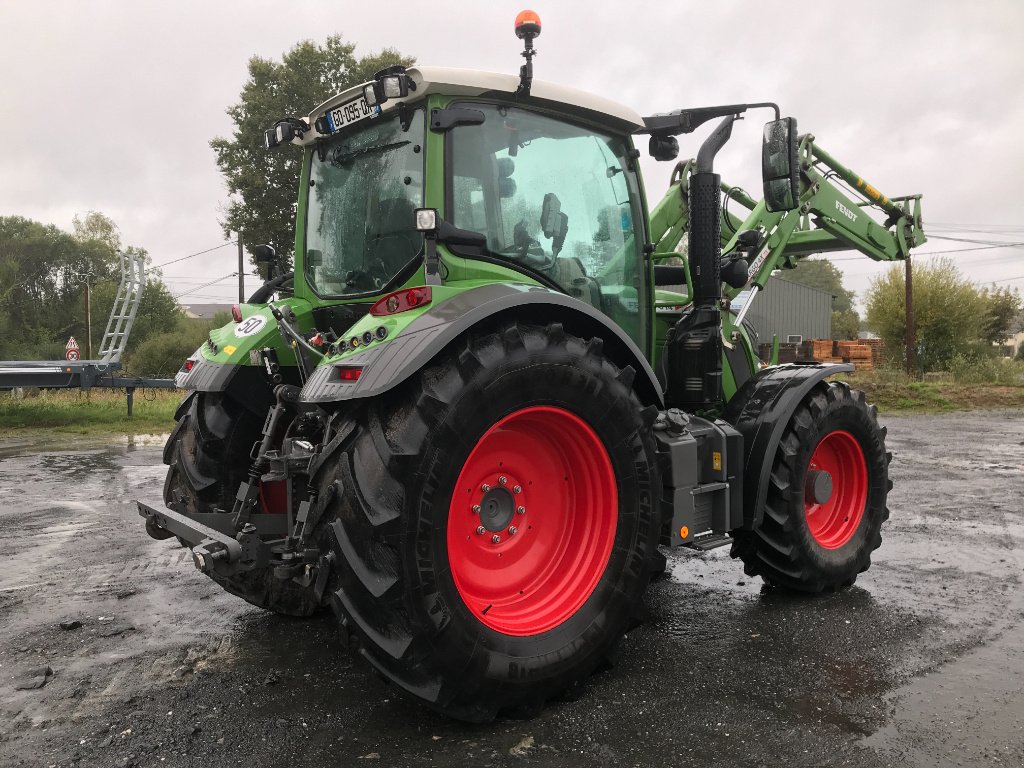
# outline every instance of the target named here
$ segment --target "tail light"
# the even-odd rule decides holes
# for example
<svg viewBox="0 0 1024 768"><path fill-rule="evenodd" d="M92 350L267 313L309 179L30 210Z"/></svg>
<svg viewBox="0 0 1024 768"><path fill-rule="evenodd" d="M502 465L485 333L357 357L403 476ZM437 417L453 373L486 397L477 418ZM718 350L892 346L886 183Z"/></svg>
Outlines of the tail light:
<svg viewBox="0 0 1024 768"><path fill-rule="evenodd" d="M430 287L417 287L396 291L383 297L373 304L369 311L372 316L385 316L399 313L429 304L432 299L432 292Z"/></svg>
<svg viewBox="0 0 1024 768"><path fill-rule="evenodd" d="M361 375L363 368L354 366L336 366L335 370L337 371L338 379L344 382L354 382L358 381Z"/></svg>
<svg viewBox="0 0 1024 768"><path fill-rule="evenodd" d="M239 323L242 321L242 316L240 308L241 307L237 304L231 306L231 314L234 322Z"/></svg>
<svg viewBox="0 0 1024 768"><path fill-rule="evenodd" d="M195 365L196 361L190 358L185 361L183 365L181 370L186 373L191 372Z"/></svg>

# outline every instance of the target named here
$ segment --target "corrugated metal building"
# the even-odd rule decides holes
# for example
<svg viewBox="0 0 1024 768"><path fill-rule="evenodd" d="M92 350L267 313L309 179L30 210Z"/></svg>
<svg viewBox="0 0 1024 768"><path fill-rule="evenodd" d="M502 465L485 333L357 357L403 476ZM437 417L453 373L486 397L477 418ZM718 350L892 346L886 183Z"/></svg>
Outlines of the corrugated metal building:
<svg viewBox="0 0 1024 768"><path fill-rule="evenodd" d="M799 336L803 339L830 339L832 334L831 323L833 296L828 292L775 277L770 277L763 291L758 293L746 317L755 328L762 343L770 342L774 333L778 335L780 342L787 342L790 336ZM731 305L736 311L748 297L748 292L743 291Z"/></svg>

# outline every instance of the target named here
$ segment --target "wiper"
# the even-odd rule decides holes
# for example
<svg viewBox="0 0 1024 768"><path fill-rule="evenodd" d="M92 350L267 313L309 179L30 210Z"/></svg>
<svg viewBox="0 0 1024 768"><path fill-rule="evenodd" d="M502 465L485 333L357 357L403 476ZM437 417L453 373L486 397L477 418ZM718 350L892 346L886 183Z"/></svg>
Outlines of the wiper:
<svg viewBox="0 0 1024 768"><path fill-rule="evenodd" d="M371 154L388 151L410 144L410 140L405 140L386 144L373 146L351 151L343 152L343 148L339 148L332 153L331 160L331 164L335 166L340 166L348 164L358 157Z"/></svg>

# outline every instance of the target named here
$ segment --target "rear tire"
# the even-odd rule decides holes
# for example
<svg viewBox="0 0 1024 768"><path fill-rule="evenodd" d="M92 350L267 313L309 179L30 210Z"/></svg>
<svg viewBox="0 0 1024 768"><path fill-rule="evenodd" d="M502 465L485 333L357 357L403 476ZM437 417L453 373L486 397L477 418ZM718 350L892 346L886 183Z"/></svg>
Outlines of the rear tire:
<svg viewBox="0 0 1024 768"><path fill-rule="evenodd" d="M336 566L329 594L345 633L356 637L360 653L385 679L447 716L474 722L490 721L499 713L531 713L608 662L620 637L630 628L653 570L659 566L658 468L651 426L656 410L643 408L631 388L632 369L619 370L602 355L600 340L582 341L554 325L544 328L510 325L496 333L467 340L408 382L350 416L355 428L314 479L330 521Z"/></svg>
<svg viewBox="0 0 1024 768"><path fill-rule="evenodd" d="M183 514L230 512L240 483L247 478L251 448L261 436L263 421L224 393L199 392L194 395L189 407L172 433L164 450L164 461L170 465L164 487L164 502L170 508ZM211 578L227 591L261 608L285 615L308 616L320 608L311 588L304 588L293 582L276 579L267 568L228 577L209 573Z"/></svg>
<svg viewBox="0 0 1024 768"><path fill-rule="evenodd" d="M753 530L735 531L731 555L742 559L747 576L761 576L767 584L804 592L832 591L853 585L859 573L869 569L871 553L881 545L881 524L890 517L885 501L892 484L888 477L889 456L884 445L885 430L877 424L877 409L867 404L864 393L837 381L817 386L793 413L774 457L764 514ZM827 499L814 495L814 479L823 472L822 481L832 485Z"/></svg>

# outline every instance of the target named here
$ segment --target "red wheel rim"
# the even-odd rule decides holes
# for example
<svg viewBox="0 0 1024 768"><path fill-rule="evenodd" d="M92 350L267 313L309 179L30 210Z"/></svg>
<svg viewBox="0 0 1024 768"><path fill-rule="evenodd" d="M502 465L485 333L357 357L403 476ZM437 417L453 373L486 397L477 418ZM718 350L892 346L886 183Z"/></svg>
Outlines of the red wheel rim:
<svg viewBox="0 0 1024 768"><path fill-rule="evenodd" d="M827 549L838 549L850 540L860 524L866 505L868 489L868 476L865 458L861 446L851 432L836 430L825 435L815 449L808 466L808 472L816 470L827 472L832 480L832 495L823 503L816 503L809 489L805 491L805 510L808 527L817 543Z"/></svg>
<svg viewBox="0 0 1024 768"><path fill-rule="evenodd" d="M578 416L558 407L536 406L517 411L501 419L482 436L469 455L455 485L450 506L447 533L448 560L453 581L465 605L486 626L506 635L525 636L540 634L565 622L587 601L606 569L615 536L618 503L615 477L607 451L597 434Z"/></svg>

